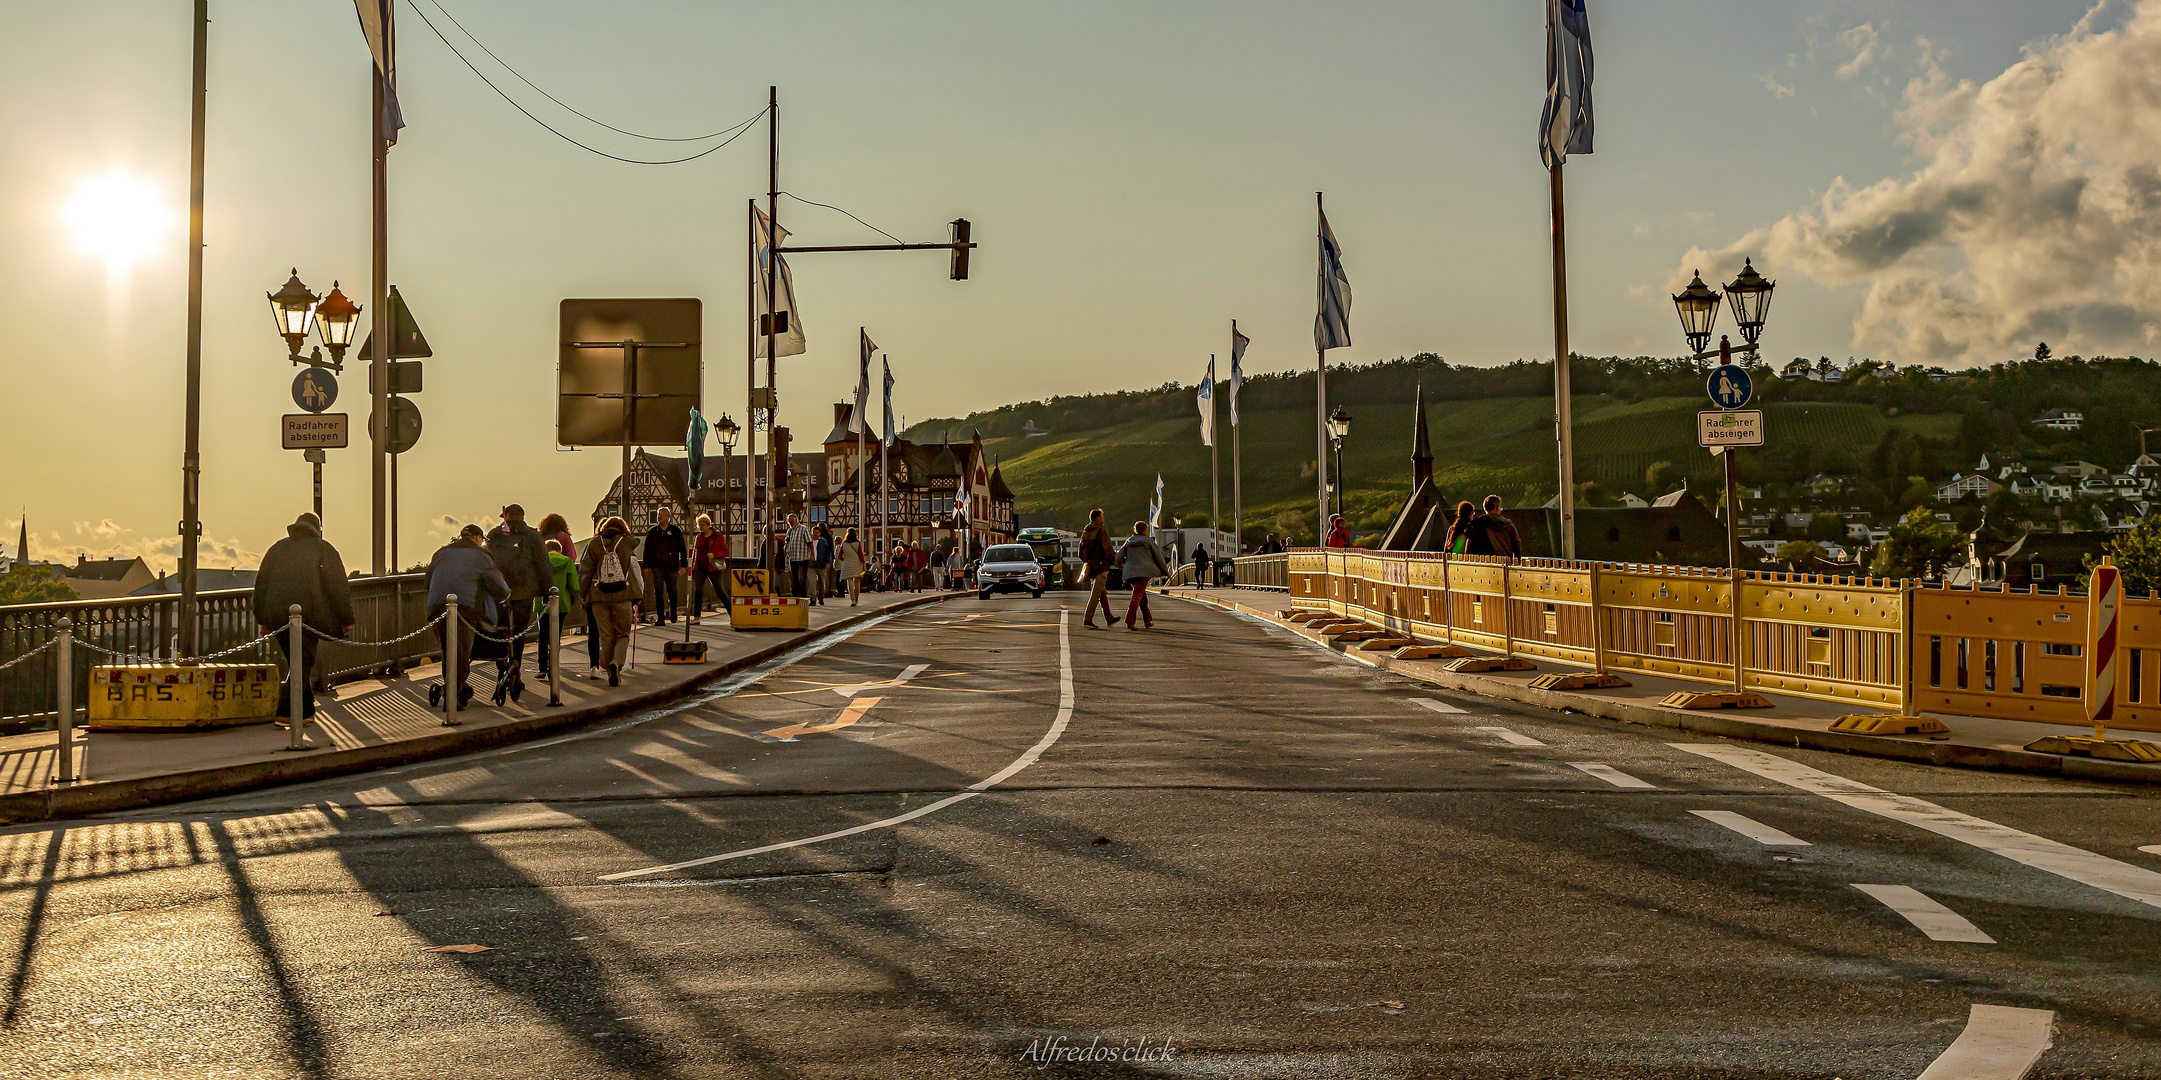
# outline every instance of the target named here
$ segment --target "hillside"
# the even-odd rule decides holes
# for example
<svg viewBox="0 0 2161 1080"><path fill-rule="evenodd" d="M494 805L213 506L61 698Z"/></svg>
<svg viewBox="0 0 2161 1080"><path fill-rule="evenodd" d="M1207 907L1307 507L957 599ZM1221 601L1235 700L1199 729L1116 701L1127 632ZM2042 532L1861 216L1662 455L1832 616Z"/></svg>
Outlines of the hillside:
<svg viewBox="0 0 2161 1080"><path fill-rule="evenodd" d="M1744 481L1793 489L1818 472L1851 476L1853 498L1874 510L1899 498L1911 476L1945 476L1985 452L2124 463L2137 452L2135 421L2161 403L2161 368L2141 361L2082 361L2074 359L2017 363L1951 377L1912 369L1843 384L1787 383L1759 370L1757 405L1765 409L1769 446L1740 457ZM1543 504L1557 488L1549 364L1470 369L1423 357L1330 372L1330 398L1355 416L1344 450L1348 515L1361 533L1382 529L1409 486L1414 395L1422 388L1427 398L1437 484L1453 499L1497 493L1513 505ZM1123 521L1142 514L1158 472L1166 483L1167 514L1204 523L1209 505L1209 452L1200 442L1192 387L1167 385L1154 389L1017 404L960 419L927 421L909 429L916 439L980 429L1027 512L1051 510L1070 526L1097 505ZM1695 444L1695 413L1705 406L1700 368L1675 361L1578 359L1575 363L1576 479L1591 503L1611 502L1626 490L1650 498L1683 478L1715 501L1718 463ZM1315 423L1311 374L1271 374L1249 380L1241 400L1246 532L1313 536ZM2018 419L2032 408L2058 404L2082 406L2107 417L2083 433L2041 433ZM1230 430L1222 417L1221 491L1224 517L1232 513ZM1023 435L1030 423L1047 435Z"/></svg>

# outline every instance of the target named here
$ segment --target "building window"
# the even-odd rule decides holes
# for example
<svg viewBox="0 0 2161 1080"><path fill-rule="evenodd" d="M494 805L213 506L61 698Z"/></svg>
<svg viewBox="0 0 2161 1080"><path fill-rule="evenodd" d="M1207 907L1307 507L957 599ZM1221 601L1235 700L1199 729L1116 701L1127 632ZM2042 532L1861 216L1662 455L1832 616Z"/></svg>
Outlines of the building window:
<svg viewBox="0 0 2161 1080"><path fill-rule="evenodd" d="M1942 638L1938 636L1931 636L1929 652L1929 683L1931 687L1941 687L1942 652Z"/></svg>
<svg viewBox="0 0 2161 1080"><path fill-rule="evenodd" d="M2082 644L2046 643L2042 646L2044 655L2076 657L2082 655Z"/></svg>
<svg viewBox="0 0 2161 1080"><path fill-rule="evenodd" d="M1607 541L1617 543L1620 539L1620 530L1616 527L1610 527L1607 531Z"/></svg>
<svg viewBox="0 0 2161 1080"><path fill-rule="evenodd" d="M2033 582L2040 582L2046 579L2046 566L2040 561L2036 560L2029 563L2029 580Z"/></svg>
<svg viewBox="0 0 2161 1080"><path fill-rule="evenodd" d="M1962 637L1957 639L1956 654L1956 687L1963 690L1968 688L1969 654L1969 639Z"/></svg>

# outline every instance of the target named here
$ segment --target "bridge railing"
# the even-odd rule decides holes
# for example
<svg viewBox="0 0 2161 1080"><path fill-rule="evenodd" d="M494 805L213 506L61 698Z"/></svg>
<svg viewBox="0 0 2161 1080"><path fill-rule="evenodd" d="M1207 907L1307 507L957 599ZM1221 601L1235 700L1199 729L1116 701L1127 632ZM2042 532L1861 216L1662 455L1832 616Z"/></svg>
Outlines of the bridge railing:
<svg viewBox="0 0 2161 1080"><path fill-rule="evenodd" d="M0 666L43 648L56 638L60 619L69 619L75 643L71 673L77 704L86 701L90 668L121 663L169 663L177 649L179 600L177 594L0 606ZM350 634L352 641L385 642L412 633L426 623L425 574L351 579L356 624ZM54 650L46 650L0 672L0 734L52 728L59 672ZM253 619L251 589L232 589L198 593L198 647L201 654L221 652L257 638L262 632ZM326 641L319 650L318 670L324 673L381 666L434 654L434 639L425 635L392 645L361 646ZM282 652L266 642L226 659L231 662L282 663Z"/></svg>
<svg viewBox="0 0 2161 1080"><path fill-rule="evenodd" d="M2079 657L2085 601L2064 590L2011 592L1862 577L1786 574L1675 566L1311 548L1287 555L1286 578L1293 607L1328 609L1426 644L1458 644L1567 664L1729 686L1756 690L1880 708L1915 708L2066 723L2084 723ZM2161 596L2127 601L2122 642L2136 661L2119 664L2118 722L2130 728L2161 729L2161 611Z"/></svg>

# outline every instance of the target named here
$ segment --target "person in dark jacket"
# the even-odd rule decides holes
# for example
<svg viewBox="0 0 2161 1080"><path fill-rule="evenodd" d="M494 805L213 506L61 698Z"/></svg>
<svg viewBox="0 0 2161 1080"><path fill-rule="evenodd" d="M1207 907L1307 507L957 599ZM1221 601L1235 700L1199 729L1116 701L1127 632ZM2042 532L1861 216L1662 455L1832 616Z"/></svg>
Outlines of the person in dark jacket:
<svg viewBox="0 0 2161 1080"><path fill-rule="evenodd" d="M513 668L521 664L524 645L523 635L530 627L536 611L534 601L544 596L554 578L545 545L547 538L526 523L523 507L514 503L501 507L502 524L486 539L487 550L511 590L507 616L502 628L511 637L510 660Z"/></svg>
<svg viewBox="0 0 2161 1080"><path fill-rule="evenodd" d="M1192 560L1195 570L1194 579L1197 588L1206 588L1211 559L1206 545L1196 545Z"/></svg>
<svg viewBox="0 0 2161 1080"><path fill-rule="evenodd" d="M1117 554L1103 519L1104 511L1099 508L1091 511L1088 525L1084 528L1080 542L1080 555L1091 589L1088 605L1084 612L1084 626L1095 628L1093 614L1099 604L1105 616L1106 626L1119 624L1121 618L1113 612L1108 596L1112 566L1117 562Z"/></svg>
<svg viewBox="0 0 2161 1080"><path fill-rule="evenodd" d="M648 591L654 624L674 621L678 614L678 576L686 566L687 550L685 538L680 528L672 523L670 510L664 507L658 510L657 523L647 531L640 561L652 584Z"/></svg>
<svg viewBox="0 0 2161 1080"><path fill-rule="evenodd" d="M280 633L275 640L287 654L288 680L297 673L301 679L304 718L315 715L312 681L320 635L344 637L355 622L347 576L340 556L335 547L321 537L320 521L311 513L303 513L287 530L287 537L274 543L262 558L252 597L254 617L265 633L288 628L291 605L300 606L303 623L313 633L304 633L297 665L291 654L290 633ZM291 687L290 680L278 698L278 715L290 717Z"/></svg>
<svg viewBox="0 0 2161 1080"><path fill-rule="evenodd" d="M460 708L470 701L474 691L467 685L476 623L495 624L499 607L511 594L510 586L483 545L483 532L477 525L467 524L456 539L432 555L428 569L428 616L432 620L448 610L448 596L456 595L459 620L455 671L445 671L444 685L458 687ZM440 644L447 638L447 625L439 624L434 628Z"/></svg>
<svg viewBox="0 0 2161 1080"><path fill-rule="evenodd" d="M1483 502L1483 512L1469 523L1468 554L1487 555L1515 559L1521 556L1521 542L1519 533L1511 521L1501 515L1502 501L1498 495L1488 495Z"/></svg>

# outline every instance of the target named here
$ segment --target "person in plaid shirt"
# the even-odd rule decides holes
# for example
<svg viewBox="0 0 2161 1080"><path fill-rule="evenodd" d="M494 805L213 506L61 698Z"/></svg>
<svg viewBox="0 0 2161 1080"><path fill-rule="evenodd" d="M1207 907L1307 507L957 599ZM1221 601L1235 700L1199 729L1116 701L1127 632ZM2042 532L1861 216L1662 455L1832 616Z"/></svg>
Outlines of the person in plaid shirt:
<svg viewBox="0 0 2161 1080"><path fill-rule="evenodd" d="M814 558L814 535L809 527L801 523L797 515L789 514L787 518L788 529L786 533L785 547L791 575L792 595L799 598L807 596L807 581L810 568Z"/></svg>

